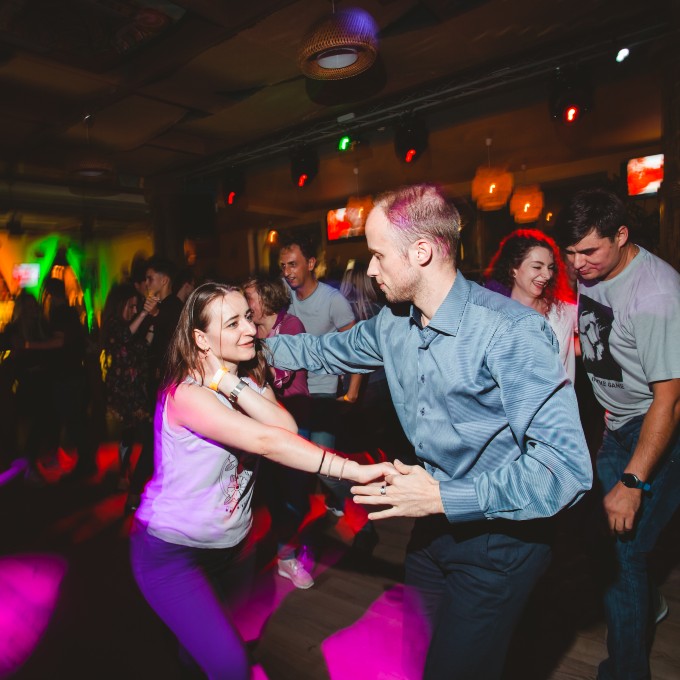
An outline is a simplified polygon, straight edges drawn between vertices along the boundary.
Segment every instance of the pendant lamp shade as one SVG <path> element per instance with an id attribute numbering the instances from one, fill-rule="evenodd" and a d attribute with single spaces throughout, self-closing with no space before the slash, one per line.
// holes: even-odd
<path id="1" fill-rule="evenodd" d="M 513 216 L 516 223 L 522 224 L 536 221 L 542 212 L 544 205 L 544 199 L 543 194 L 538 185 L 524 185 L 516 188 L 514 193 L 510 202 L 510 211 Z"/>
<path id="2" fill-rule="evenodd" d="M 512 191 L 514 182 L 513 175 L 504 168 L 500 167 L 488 167 L 482 166 L 478 168 L 472 183 L 472 197 L 477 203 L 478 208 L 483 211 L 491 211 L 501 209 L 507 202 Z"/>
<path id="3" fill-rule="evenodd" d="M 375 61 L 377 54 L 377 25 L 369 13 L 359 8 L 348 8 L 334 13 L 315 24 L 302 42 L 298 54 L 298 65 L 303 74 L 311 79 L 322 80 L 338 80 L 353 77 L 367 70 Z"/>

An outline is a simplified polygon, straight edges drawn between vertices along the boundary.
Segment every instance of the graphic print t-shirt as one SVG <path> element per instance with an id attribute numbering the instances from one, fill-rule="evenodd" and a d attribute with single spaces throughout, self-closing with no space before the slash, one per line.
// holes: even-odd
<path id="1" fill-rule="evenodd" d="M 615 430 L 632 418 L 646 413 L 652 401 L 651 383 L 672 378 L 680 378 L 680 276 L 669 264 L 640 247 L 638 254 L 620 274 L 608 281 L 583 282 L 579 284 L 578 326 L 581 344 L 582 358 L 598 400 L 606 410 L 606 425 Z"/>
<path id="2" fill-rule="evenodd" d="M 218 442 L 208 439 L 185 427 L 173 428 L 167 418 L 167 398 L 158 401 L 155 417 L 155 468 L 153 477 L 146 486 L 136 517 L 145 526 L 150 534 L 167 542 L 199 548 L 225 548 L 234 546 L 244 539 L 252 525 L 251 504 L 258 457 L 236 449 L 228 449 Z M 210 392 L 228 408 L 234 408 L 221 393 Z M 252 380 L 246 378 L 249 387 L 262 393 L 263 389 L 258 387 Z M 185 382 L 195 382 L 188 378 Z"/>

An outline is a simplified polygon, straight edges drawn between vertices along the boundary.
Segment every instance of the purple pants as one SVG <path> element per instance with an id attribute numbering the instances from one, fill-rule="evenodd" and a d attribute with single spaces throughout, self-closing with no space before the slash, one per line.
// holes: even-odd
<path id="1" fill-rule="evenodd" d="M 244 644 L 223 603 L 233 603 L 237 593 L 240 598 L 248 592 L 254 571 L 253 555 L 244 548 L 245 541 L 235 547 L 210 549 L 194 548 L 166 542 L 149 534 L 141 523 L 136 522 L 130 538 L 132 572 L 144 597 L 155 612 L 175 635 L 184 651 L 183 658 L 188 654 L 211 680 L 245 680 L 250 678 L 250 668 Z"/>

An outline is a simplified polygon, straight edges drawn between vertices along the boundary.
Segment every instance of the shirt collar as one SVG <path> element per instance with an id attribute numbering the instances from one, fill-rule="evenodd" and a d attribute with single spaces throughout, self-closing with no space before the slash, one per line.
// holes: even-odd
<path id="1" fill-rule="evenodd" d="M 427 328 L 449 335 L 457 335 L 463 313 L 470 295 L 470 284 L 459 270 L 453 284 L 447 295 L 429 323 Z M 412 304 L 410 316 L 410 321 L 421 328 L 421 311 Z"/>

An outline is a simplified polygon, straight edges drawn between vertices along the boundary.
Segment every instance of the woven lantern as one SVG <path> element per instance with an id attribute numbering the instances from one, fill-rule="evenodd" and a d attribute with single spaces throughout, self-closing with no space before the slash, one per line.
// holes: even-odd
<path id="1" fill-rule="evenodd" d="M 514 181 L 512 173 L 508 172 L 506 168 L 498 167 L 479 167 L 472 182 L 472 197 L 476 202 L 480 210 L 487 211 L 497 210 L 503 207 L 507 202 L 513 188 Z"/>
<path id="2" fill-rule="evenodd" d="M 338 80 L 353 77 L 367 70 L 375 61 L 377 54 L 377 26 L 374 20 L 366 11 L 356 8 L 346 8 L 325 18 L 315 25 L 303 40 L 298 53 L 298 66 L 306 77 L 318 80 Z"/>
<path id="3" fill-rule="evenodd" d="M 544 199 L 543 194 L 538 185 L 524 185 L 516 188 L 514 193 L 510 202 L 510 211 L 513 216 L 516 223 L 522 224 L 536 221 L 542 212 L 544 205 Z"/>
<path id="4" fill-rule="evenodd" d="M 72 174 L 85 181 L 100 181 L 113 178 L 116 174 L 113 164 L 106 158 L 100 154 L 92 150 L 88 150 L 72 160 L 70 168 Z"/>

